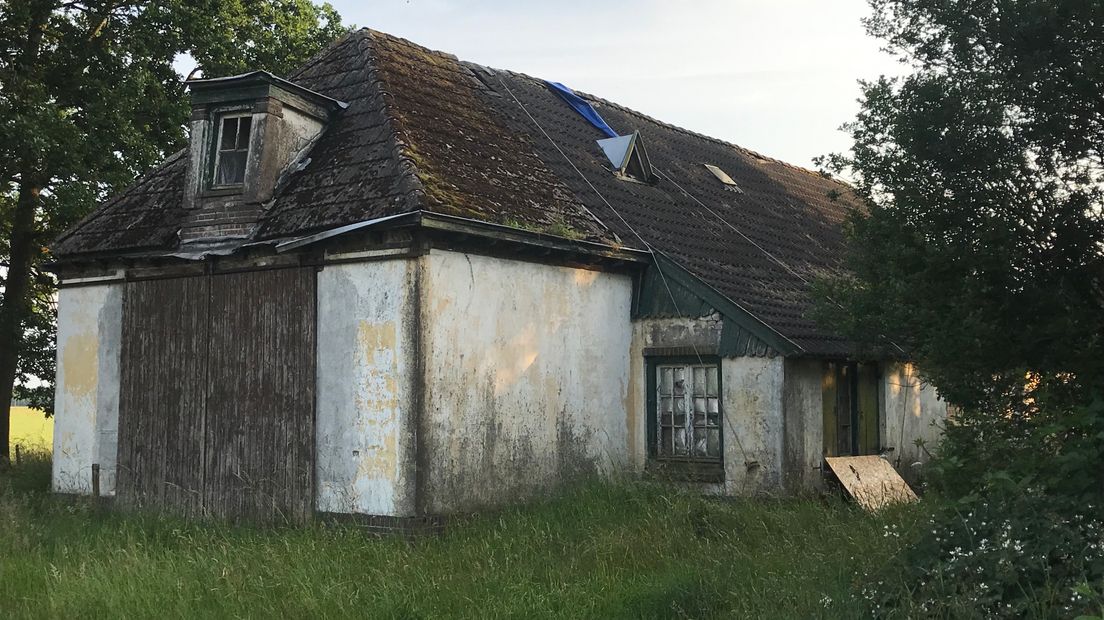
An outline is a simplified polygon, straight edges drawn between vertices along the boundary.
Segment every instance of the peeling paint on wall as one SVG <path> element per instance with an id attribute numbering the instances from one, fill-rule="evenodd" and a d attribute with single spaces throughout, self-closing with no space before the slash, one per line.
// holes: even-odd
<path id="1" fill-rule="evenodd" d="M 57 347 L 58 367 L 55 388 L 55 408 L 52 485 L 56 492 L 88 494 L 92 491 L 92 464 L 100 465 L 100 491 L 102 495 L 114 495 L 117 446 L 119 371 L 123 286 L 117 283 L 71 288 L 59 290 Z"/>
<path id="2" fill-rule="evenodd" d="M 542 491 L 575 476 L 629 468 L 629 375 L 631 278 L 622 275 L 435 250 L 427 258 L 424 332 L 426 373 L 425 490 L 429 512 L 448 513 L 509 503 Z"/>
<path id="3" fill-rule="evenodd" d="M 410 291 L 415 265 L 414 260 L 392 260 L 328 266 L 318 274 L 318 318 L 317 455 L 317 510 L 325 512 L 404 516 L 413 515 L 412 430 L 413 351 L 411 345 L 415 307 Z"/>
<path id="4" fill-rule="evenodd" d="M 74 334 L 67 340 L 65 348 L 60 355 L 63 374 L 65 380 L 61 386 L 67 396 L 74 399 L 87 398 L 93 398 L 98 378 L 98 350 L 99 346 L 97 326 L 83 324 L 84 331 Z"/>

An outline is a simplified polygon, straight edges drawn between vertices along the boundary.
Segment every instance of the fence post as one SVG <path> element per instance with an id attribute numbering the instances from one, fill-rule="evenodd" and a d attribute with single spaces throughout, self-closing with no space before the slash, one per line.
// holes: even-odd
<path id="1" fill-rule="evenodd" d="M 100 496 L 100 464 L 92 464 L 92 494 L 95 498 Z"/>

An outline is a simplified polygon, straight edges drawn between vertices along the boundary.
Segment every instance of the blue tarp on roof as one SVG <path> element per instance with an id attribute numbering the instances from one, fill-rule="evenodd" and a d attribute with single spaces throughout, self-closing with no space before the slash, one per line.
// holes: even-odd
<path id="1" fill-rule="evenodd" d="M 616 132 L 612 129 L 595 109 L 588 102 L 577 95 L 572 89 L 558 82 L 545 81 L 546 85 L 591 124 L 611 138 L 619 136 Z"/>

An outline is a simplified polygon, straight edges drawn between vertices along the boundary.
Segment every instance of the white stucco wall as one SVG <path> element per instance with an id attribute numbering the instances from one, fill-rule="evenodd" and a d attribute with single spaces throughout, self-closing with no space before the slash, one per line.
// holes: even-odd
<path id="1" fill-rule="evenodd" d="M 417 260 L 396 259 L 379 261 L 328 265 L 317 276 L 318 365 L 317 370 L 316 454 L 317 510 L 324 512 L 401 516 L 414 514 L 413 478 L 414 359 Z"/>
<path id="2" fill-rule="evenodd" d="M 883 399 L 884 423 L 882 441 L 883 448 L 894 448 L 888 455 L 890 460 L 906 478 L 911 478 L 916 470 L 929 460 L 936 449 L 942 434 L 942 426 L 948 414 L 947 404 L 941 399 L 933 386 L 923 383 L 915 366 L 904 363 L 888 363 L 883 366 Z M 917 445 L 919 439 L 923 446 Z"/>
<path id="3" fill-rule="evenodd" d="M 425 374 L 425 412 L 420 431 L 419 477 L 424 485 L 425 509 L 431 513 L 450 513 L 518 501 L 580 474 L 616 472 L 630 467 L 629 435 L 639 411 L 630 408 L 631 280 L 629 276 L 436 250 L 427 255 L 422 289 Z"/>
<path id="4" fill-rule="evenodd" d="M 114 495 L 116 477 L 120 358 L 123 286 L 120 282 L 59 289 L 58 297 L 57 363 L 52 481 L 53 488 L 56 492 L 86 494 L 92 493 L 92 464 L 100 465 L 100 495 Z"/>
<path id="5" fill-rule="evenodd" d="M 722 382 L 724 421 L 724 459 L 725 475 L 724 492 L 731 495 L 778 494 L 782 492 L 783 442 L 783 412 L 785 365 L 783 357 L 741 357 L 722 360 Z"/>

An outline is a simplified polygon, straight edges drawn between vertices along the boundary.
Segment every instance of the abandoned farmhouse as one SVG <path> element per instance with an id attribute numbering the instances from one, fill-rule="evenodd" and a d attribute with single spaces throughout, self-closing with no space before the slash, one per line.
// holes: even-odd
<path id="1" fill-rule="evenodd" d="M 515 502 L 582 475 L 655 475 L 726 495 L 792 493 L 821 486 L 825 456 L 882 454 L 901 471 L 925 460 L 947 407 L 901 355 L 872 356 L 813 320 L 812 281 L 838 267 L 850 189 L 821 175 L 670 125 L 556 83 L 468 63 L 379 32 L 362 30 L 346 35 L 285 80 L 263 72 L 191 81 L 190 144 L 61 236 L 52 247 L 60 280 L 53 487 L 56 492 L 113 496 L 121 506 L 145 506 L 196 516 L 306 519 L 317 513 L 353 514 L 398 523 Z"/>

